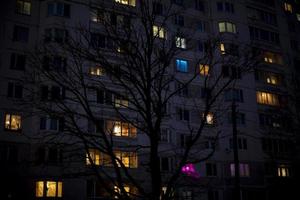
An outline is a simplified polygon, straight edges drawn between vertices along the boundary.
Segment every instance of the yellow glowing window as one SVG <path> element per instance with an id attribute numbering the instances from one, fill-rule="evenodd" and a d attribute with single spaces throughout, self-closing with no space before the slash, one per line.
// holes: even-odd
<path id="1" fill-rule="evenodd" d="M 119 167 L 121 166 L 119 162 L 123 162 L 121 163 L 127 168 L 137 168 L 138 164 L 137 163 L 137 154 L 134 152 L 125 152 L 117 151 L 116 150 L 115 155 L 118 160 L 118 163 Z"/>
<path id="2" fill-rule="evenodd" d="M 162 38 L 162 39 L 165 38 L 166 34 L 164 28 L 159 26 L 154 25 L 153 28 L 153 34 L 155 37 Z"/>
<path id="3" fill-rule="evenodd" d="M 292 13 L 292 5 L 288 3 L 285 2 L 284 5 L 284 10 L 288 12 Z"/>
<path id="4" fill-rule="evenodd" d="M 44 182 L 42 181 L 37 181 L 36 184 L 36 197 L 43 197 L 44 193 Z"/>
<path id="5" fill-rule="evenodd" d="M 100 151 L 96 149 L 89 149 L 87 153 L 86 154 L 86 163 L 87 165 L 91 165 L 93 163 L 94 165 L 98 165 L 102 164 L 101 161 Z M 89 158 L 90 155 L 91 161 Z"/>
<path id="6" fill-rule="evenodd" d="M 21 130 L 22 126 L 21 128 L 21 117 L 20 115 L 6 114 L 5 117 L 5 129 L 10 130 L 16 131 Z"/>
<path id="7" fill-rule="evenodd" d="M 276 94 L 265 92 L 257 91 L 256 94 L 257 98 L 257 102 L 261 104 L 271 105 L 274 106 L 278 106 L 279 104 L 279 96 Z"/>
<path id="8" fill-rule="evenodd" d="M 126 5 L 135 6 L 136 6 L 136 0 L 115 0 L 115 2 Z"/>
<path id="9" fill-rule="evenodd" d="M 89 71 L 90 74 L 92 75 L 99 76 L 103 76 L 104 74 L 104 69 L 100 67 L 91 67 Z"/>
<path id="10" fill-rule="evenodd" d="M 282 56 L 280 54 L 271 52 L 264 52 L 264 62 L 269 63 L 282 64 Z"/>
<path id="11" fill-rule="evenodd" d="M 136 127 L 135 127 L 129 123 L 118 121 L 108 121 L 107 124 L 107 129 L 110 130 L 111 130 L 111 132 L 114 136 L 123 137 L 136 137 L 137 130 Z"/>
<path id="12" fill-rule="evenodd" d="M 282 165 L 281 167 L 280 165 L 277 169 L 277 175 L 280 177 L 289 177 L 290 175 L 290 171 L 289 167 Z"/>
<path id="13" fill-rule="evenodd" d="M 129 186 L 125 185 L 123 188 L 127 194 L 131 192 L 131 188 Z M 118 186 L 114 186 L 114 192 L 120 194 L 121 194 L 122 191 L 121 190 Z M 113 198 L 118 199 L 119 199 L 119 198 L 117 195 Z"/>
<path id="14" fill-rule="evenodd" d="M 270 75 L 272 74 L 268 75 L 267 74 L 266 81 L 268 84 L 277 85 L 279 84 L 278 76 L 274 75 Z"/>
<path id="15" fill-rule="evenodd" d="M 56 195 L 56 182 L 51 181 L 47 181 L 46 184 L 47 188 L 46 195 L 48 197 L 55 197 Z"/>
<path id="16" fill-rule="evenodd" d="M 204 76 L 208 76 L 209 74 L 209 69 L 210 69 L 209 65 L 204 64 L 200 64 L 199 66 L 200 74 Z"/>
<path id="17" fill-rule="evenodd" d="M 62 197 L 62 182 L 58 181 L 37 181 L 36 184 L 36 197 Z"/>
<path id="18" fill-rule="evenodd" d="M 221 54 L 225 54 L 226 53 L 225 48 L 225 44 L 224 43 L 220 43 L 220 48 Z"/>

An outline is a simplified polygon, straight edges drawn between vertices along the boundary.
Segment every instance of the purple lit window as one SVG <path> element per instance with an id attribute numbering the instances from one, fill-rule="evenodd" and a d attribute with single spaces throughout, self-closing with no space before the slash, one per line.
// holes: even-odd
<path id="1" fill-rule="evenodd" d="M 195 178 L 199 178 L 200 176 L 200 175 L 196 170 L 194 165 L 192 164 L 188 164 L 184 165 L 181 169 L 181 171 L 182 173 Z"/>

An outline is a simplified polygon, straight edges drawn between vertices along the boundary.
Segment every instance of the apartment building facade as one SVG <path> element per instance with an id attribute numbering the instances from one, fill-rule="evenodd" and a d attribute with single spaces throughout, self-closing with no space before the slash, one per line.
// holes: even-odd
<path id="1" fill-rule="evenodd" d="M 214 151 L 212 156 L 202 162 L 184 166 L 182 173 L 186 182 L 182 187 L 174 188 L 174 199 L 191 200 L 191 199 L 224 200 L 233 198 L 235 170 L 233 156 L 232 115 L 231 104 L 235 102 L 238 111 L 236 117 L 238 133 L 239 171 L 240 175 L 241 199 L 246 200 L 259 199 L 263 200 L 276 199 L 287 199 L 297 194 L 297 147 L 294 106 L 290 100 L 293 96 L 292 77 L 298 71 L 300 55 L 300 2 L 296 0 L 230 0 L 226 1 L 216 0 L 174 0 L 170 1 L 155 1 L 150 9 L 159 16 L 168 11 L 168 5 L 181 11 L 170 18 L 167 24 L 168 29 L 160 26 L 153 26 L 153 31 L 158 38 L 172 40 L 175 46 L 185 50 L 174 57 L 170 65 L 173 70 L 179 73 L 178 77 L 184 81 L 186 74 L 191 73 L 190 65 L 200 56 L 206 53 L 207 45 L 206 41 L 210 38 L 219 38 L 217 48 L 219 57 L 230 55 L 238 57 L 243 53 L 239 45 L 248 44 L 261 53 L 261 60 L 251 72 L 243 73 L 242 69 L 229 65 L 218 66 L 223 78 L 234 78 L 234 87 L 223 91 L 216 109 L 207 113 L 203 141 L 196 145 L 202 155 Z M 126 23 L 126 19 L 119 19 L 117 13 L 130 13 L 139 8 L 141 1 L 131 0 L 112 0 L 108 1 L 86 0 L 67 0 L 63 1 L 43 0 L 8 0 L 1 3 L 1 37 L 0 87 L 1 94 L 0 119 L 0 157 L 1 161 L 0 174 L 4 184 L 0 190 L 1 199 L 117 199 L 118 197 L 104 192 L 101 184 L 89 173 L 92 165 L 113 173 L 104 156 L 97 149 L 89 148 L 87 153 L 83 150 L 81 154 L 70 155 L 61 148 L 47 144 L 43 139 L 43 134 L 64 132 L 64 119 L 36 113 L 33 108 L 22 106 L 22 99 L 28 92 L 19 81 L 30 68 L 32 64 L 32 53 L 38 46 L 56 43 L 62 44 L 79 28 L 88 30 L 94 43 L 102 48 L 112 48 L 106 36 L 98 33 L 103 22 L 103 7 L 114 11 L 111 23 L 121 21 Z M 174 115 L 162 127 L 160 139 L 160 166 L 163 173 L 172 173 L 176 162 L 176 154 L 167 150 L 184 148 L 189 140 L 186 123 L 197 124 L 202 116 L 194 112 L 195 102 L 200 103 L 207 97 L 208 93 L 201 80 L 208 76 L 210 65 L 206 63 L 199 63 L 199 78 L 186 88 L 180 90 L 167 109 Z M 136 127 L 127 122 L 117 119 L 109 105 L 119 108 L 128 108 L 129 101 L 122 97 L 99 90 L 90 95 L 101 118 L 98 123 L 113 133 L 116 143 L 129 146 L 147 144 L 147 140 Z M 116 150 L 115 154 L 132 173 L 138 174 L 141 185 L 147 185 L 149 181 L 143 169 L 147 158 L 140 152 L 132 150 Z M 41 100 L 56 100 L 69 95 L 64 89 L 56 85 L 42 84 L 41 89 Z M 66 70 L 68 57 L 58 55 L 51 58 L 43 59 L 43 63 L 58 65 L 62 73 Z M 83 65 L 86 73 L 97 78 L 106 74 L 101 67 L 90 62 Z M 193 34 L 191 42 L 181 35 L 173 38 L 167 30 L 174 30 L 179 27 Z M 79 122 L 85 124 L 87 132 L 97 132 L 99 127 L 91 125 L 87 122 Z M 66 155 L 76 159 L 70 166 Z M 196 176 L 190 174 L 189 167 L 196 171 Z M 174 88 L 180 87 L 180 83 L 174 83 Z M 115 192 L 119 191 L 119 187 L 113 186 Z M 128 186 L 124 190 L 136 190 Z"/>

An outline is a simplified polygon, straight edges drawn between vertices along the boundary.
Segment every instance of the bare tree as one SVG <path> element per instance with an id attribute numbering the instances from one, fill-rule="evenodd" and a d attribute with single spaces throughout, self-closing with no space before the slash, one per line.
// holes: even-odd
<path id="1" fill-rule="evenodd" d="M 226 36 L 213 36 L 205 41 L 205 51 L 201 53 L 196 51 L 197 42 L 196 33 L 191 33 L 186 30 L 176 28 L 171 22 L 175 16 L 183 12 L 170 4 L 161 12 L 158 1 L 141 1 L 134 10 L 129 9 L 125 11 L 120 5 L 96 5 L 94 19 L 98 24 L 94 30 L 91 26 L 79 25 L 75 28 L 70 29 L 68 37 L 56 37 L 46 34 L 44 40 L 31 55 L 31 70 L 27 71 L 22 81 L 28 95 L 22 102 L 24 112 L 30 110 L 30 116 L 47 116 L 54 119 L 60 119 L 60 131 L 40 131 L 35 137 L 46 143 L 58 145 L 75 156 L 69 159 L 74 172 L 69 168 L 65 172 L 95 177 L 111 198 L 128 199 L 138 198 L 155 200 L 175 198 L 174 191 L 196 178 L 195 174 L 181 172 L 189 164 L 197 164 L 213 156 L 214 150 L 204 151 L 199 147 L 204 143 L 204 134 L 215 121 L 217 114 L 221 113 L 222 94 L 225 90 L 233 88 L 238 74 L 248 73 L 257 62 L 257 55 L 253 53 L 249 44 L 241 44 L 238 49 L 219 49 Z M 169 145 L 162 144 L 163 129 L 173 123 L 176 131 L 179 125 L 189 138 L 184 145 L 173 144 Z M 161 170 L 161 155 L 173 156 L 172 171 L 166 173 Z M 214 142 L 218 139 L 219 132 L 215 126 L 215 133 L 212 137 Z M 176 59 L 187 56 L 194 61 L 189 63 L 184 59 Z M 227 67 L 229 76 L 225 77 L 222 66 Z M 129 191 L 127 185 L 135 189 Z M 45 126 L 45 122 L 41 121 L 41 126 Z M 201 87 L 203 91 L 200 99 Z"/>

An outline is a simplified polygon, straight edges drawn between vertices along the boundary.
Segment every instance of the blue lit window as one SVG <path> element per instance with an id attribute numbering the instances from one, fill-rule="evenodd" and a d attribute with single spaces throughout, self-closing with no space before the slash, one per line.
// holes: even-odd
<path id="1" fill-rule="evenodd" d="M 177 59 L 176 60 L 176 67 L 177 71 L 182 72 L 188 72 L 188 62 L 187 60 Z"/>

